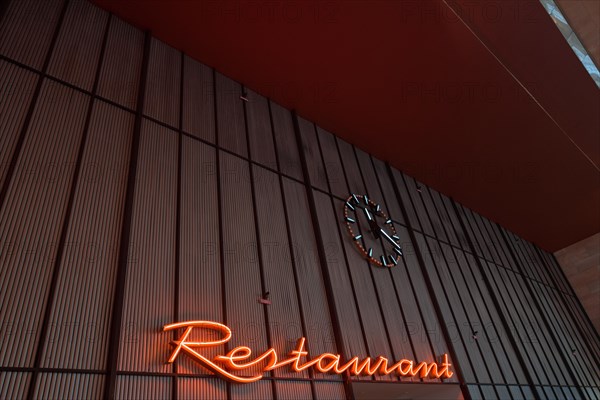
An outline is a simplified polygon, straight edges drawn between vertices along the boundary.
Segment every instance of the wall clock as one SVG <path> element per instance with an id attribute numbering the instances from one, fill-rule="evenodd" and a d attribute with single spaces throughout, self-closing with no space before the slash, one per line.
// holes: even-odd
<path id="1" fill-rule="evenodd" d="M 398 264 L 399 258 L 402 254 L 402 249 L 400 245 L 400 240 L 393 223 L 390 217 L 385 213 L 380 205 L 372 200 L 366 195 L 361 195 L 351 194 L 346 201 L 344 205 L 344 220 L 351 238 L 361 254 L 371 263 L 383 267 L 392 267 Z"/>

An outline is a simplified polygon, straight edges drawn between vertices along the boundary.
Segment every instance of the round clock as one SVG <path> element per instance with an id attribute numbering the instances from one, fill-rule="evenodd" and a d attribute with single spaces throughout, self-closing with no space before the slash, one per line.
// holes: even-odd
<path id="1" fill-rule="evenodd" d="M 368 198 L 368 195 L 359 195 L 353 194 L 349 196 L 344 205 L 344 219 L 349 233 L 353 241 L 360 252 L 369 262 L 382 267 L 391 267 L 397 265 L 402 252 L 400 241 L 391 218 L 384 212 L 379 204 Z"/>

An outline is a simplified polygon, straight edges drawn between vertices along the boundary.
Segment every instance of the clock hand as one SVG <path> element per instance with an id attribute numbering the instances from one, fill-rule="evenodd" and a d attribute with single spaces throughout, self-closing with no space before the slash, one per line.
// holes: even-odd
<path id="1" fill-rule="evenodd" d="M 379 230 L 388 241 L 393 244 L 397 252 L 401 255 L 402 255 L 402 250 L 400 246 L 400 245 L 397 244 L 394 239 L 389 236 L 387 232 L 380 228 Z"/>
<path id="2" fill-rule="evenodd" d="M 366 215 L 367 216 L 370 229 L 375 238 L 375 239 L 379 239 L 380 235 L 379 236 L 379 231 L 380 229 L 377 223 L 370 213 L 366 207 L 362 209 Z"/>

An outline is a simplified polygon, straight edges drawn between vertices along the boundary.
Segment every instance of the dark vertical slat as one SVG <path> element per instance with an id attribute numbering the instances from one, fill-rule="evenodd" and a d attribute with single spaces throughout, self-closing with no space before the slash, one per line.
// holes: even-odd
<path id="1" fill-rule="evenodd" d="M 224 272 L 223 279 L 226 285 L 227 325 L 233 330 L 233 336 L 227 345 L 232 346 L 248 345 L 253 348 L 264 349 L 268 348 L 268 341 L 265 317 L 263 307 L 258 301 L 263 292 L 261 279 L 260 262 L 257 245 L 250 174 L 248 162 L 227 153 L 220 152 L 220 167 L 222 222 L 224 255 Z M 254 367 L 247 373 L 261 373 L 260 367 Z"/>
<path id="2" fill-rule="evenodd" d="M 242 96 L 241 85 L 217 72 L 215 76 L 217 118 L 216 122 L 218 129 L 218 146 L 221 148 L 245 157 L 247 156 L 247 143 L 245 130 L 244 111 L 241 96 Z"/>
<path id="3" fill-rule="evenodd" d="M 179 317 L 179 303 L 181 264 L 181 206 L 182 190 L 183 136 L 182 132 L 183 126 L 183 103 L 184 91 L 185 69 L 185 55 L 182 51 L 180 65 L 179 110 L 178 126 L 179 128 L 177 142 L 177 188 L 175 234 L 175 260 L 173 282 L 173 306 L 173 322 L 181 321 Z M 178 387 L 177 376 L 174 375 L 172 385 L 172 400 L 178 399 Z M 178 370 L 178 366 L 175 362 L 172 366 L 172 373 L 177 374 Z M 177 332 L 173 332 L 173 337 L 175 341 Z"/>
<path id="4" fill-rule="evenodd" d="M 260 144 L 261 140 L 256 137 L 262 137 L 264 142 L 265 133 L 264 130 L 268 130 L 267 152 L 273 157 L 273 164 L 275 164 L 274 156 L 274 148 L 272 145 L 272 134 L 267 101 L 264 97 L 260 98 L 255 94 L 249 96 L 247 88 L 242 88 L 245 100 L 244 107 L 244 115 L 245 129 L 249 158 L 252 160 L 262 157 L 256 157 L 254 151 L 260 150 Z M 268 291 L 265 276 L 265 258 L 263 245 L 265 242 L 262 236 L 266 232 L 260 229 L 260 223 L 258 214 L 257 195 L 257 180 L 264 179 L 269 179 L 253 163 L 249 163 L 249 174 L 252 208 L 255 233 L 255 245 L 258 258 L 258 264 L 260 276 L 260 289 L 259 298 L 262 298 Z M 269 348 L 273 348 L 272 329 L 272 320 L 267 308 L 263 306 L 262 308 L 264 317 L 266 341 Z M 278 399 L 277 387 L 275 381 L 271 380 L 271 394 L 274 400 Z M 271 188 L 263 188 L 267 190 L 259 192 L 260 198 L 266 198 L 264 193 Z M 250 97 L 253 99 L 253 103 L 250 107 L 246 104 Z M 273 377 L 273 373 L 270 372 L 265 374 Z M 270 142 L 271 145 L 270 150 L 268 145 Z M 271 206 L 275 206 L 272 202 Z"/>
<path id="5" fill-rule="evenodd" d="M 392 183 L 389 175 L 387 172 L 387 168 L 385 163 L 373 157 L 370 157 L 375 171 L 375 175 L 376 179 L 379 184 L 379 187 L 383 197 L 384 197 L 387 208 L 387 213 L 393 221 L 406 225 L 399 203 L 399 200 L 394 192 Z"/>
<path id="6" fill-rule="evenodd" d="M 280 147 L 277 139 L 282 137 L 276 131 L 287 127 L 281 126 L 280 122 L 276 124 L 276 118 L 281 120 L 281 116 L 275 116 L 270 99 L 268 105 L 270 122 L 275 150 L 275 157 L 278 171 L 281 172 L 277 175 L 278 183 L 278 190 L 280 194 L 280 202 L 284 219 L 286 236 L 288 248 L 282 250 L 289 258 L 291 270 L 288 274 L 293 282 L 294 286 L 295 297 L 289 300 L 292 303 L 296 303 L 300 325 L 300 331 L 304 337 L 307 337 L 307 328 L 305 314 L 305 308 L 302 302 L 301 284 L 299 279 L 298 270 L 299 261 L 295 258 L 292 234 L 292 229 L 290 225 L 290 211 L 287 206 L 286 195 L 283 178 L 281 174 L 282 168 L 280 152 Z M 317 288 L 322 288 L 322 279 L 319 274 L 313 274 L 314 284 Z M 314 382 L 311 380 L 308 386 L 310 393 L 310 397 L 315 398 L 315 391 Z M 280 398 L 285 398 L 286 392 L 282 389 L 278 389 Z M 313 380 L 315 374 L 310 369 L 307 374 Z M 306 239 L 307 241 L 310 236 L 310 231 Z M 284 160 L 287 160 L 287 155 L 284 155 Z M 312 350 L 312 346 L 307 351 Z M 321 281 L 321 285 L 317 284 Z M 285 337 L 289 340 L 291 338 Z"/>
<path id="7" fill-rule="evenodd" d="M 478 335 L 489 340 L 491 346 L 495 348 L 498 361 L 504 373 L 507 383 L 527 383 L 524 377 L 522 368 L 511 344 L 506 342 L 508 335 L 500 321 L 499 310 L 494 305 L 490 293 L 485 286 L 484 278 L 479 270 L 474 264 L 473 258 L 470 254 L 466 256 L 462 251 L 454 250 L 456 258 L 456 263 L 448 263 L 452 274 L 462 275 L 463 279 L 463 291 L 470 292 L 473 302 L 480 311 L 482 318 L 482 326 L 480 327 Z"/>
<path id="8" fill-rule="evenodd" d="M 74 191 L 73 207 L 65 231 L 64 247 L 56 268 L 57 280 L 53 301 L 49 302 L 49 328 L 45 335 L 45 346 L 40 342 L 41 357 L 40 366 L 47 368 L 61 368 L 101 370 L 105 368 L 112 297 L 114 289 L 118 255 L 116 251 L 119 241 L 120 228 L 123 218 L 122 209 L 126 188 L 127 169 L 134 118 L 132 114 L 100 101 L 95 101 L 86 144 L 81 162 L 81 168 Z"/>
<path id="9" fill-rule="evenodd" d="M 525 284 L 527 289 L 532 295 L 532 299 L 537 313 L 541 314 L 541 318 L 548 332 L 551 341 L 554 346 L 558 347 L 558 340 L 554 332 L 550 329 L 550 324 L 546 315 L 542 311 L 542 307 L 540 303 L 540 299 L 535 296 L 533 296 L 534 292 L 532 286 L 528 279 L 524 279 Z M 567 374 L 570 378 L 572 382 L 577 382 L 577 378 L 575 373 L 573 372 L 572 367 L 568 364 L 566 356 L 563 351 L 558 351 L 559 355 Z M 511 243 L 508 235 L 505 234 L 504 238 L 508 245 L 512 257 L 518 265 L 518 259 L 515 253 L 514 249 L 511 249 Z M 581 391 L 579 387 L 577 388 Z"/>
<path id="10" fill-rule="evenodd" d="M 424 185 L 418 182 L 413 178 L 405 174 L 402 174 L 406 187 L 407 193 L 411 199 L 419 225 L 421 228 L 421 232 L 430 236 L 435 237 L 435 233 L 430 221 L 423 199 L 427 189 Z"/>
<path id="11" fill-rule="evenodd" d="M 311 129 L 306 129 L 306 124 L 293 112 L 293 119 L 296 140 L 299 149 L 306 194 L 308 201 L 318 256 L 319 262 L 323 273 L 327 297 L 327 302 L 329 309 L 329 313 L 332 319 L 333 325 L 333 330 L 338 351 L 345 349 L 347 345 L 343 338 L 341 330 L 341 322 L 336 311 L 333 295 L 332 277 L 326 267 L 328 258 L 320 228 L 314 191 L 312 189 L 313 181 L 312 183 L 313 176 L 318 179 L 323 177 L 323 173 L 310 176 L 309 160 L 321 160 L 320 154 L 315 154 L 314 146 L 307 151 L 308 147 L 304 146 L 303 132 L 310 135 Z M 350 399 L 354 398 L 348 375 L 344 375 L 344 389 L 346 396 Z M 316 133 L 313 125 L 312 130 L 312 137 L 315 137 Z"/>
<path id="12" fill-rule="evenodd" d="M 111 20 L 108 40 L 103 58 L 97 94 L 135 112 L 140 84 L 140 76 L 142 67 L 144 51 L 144 33 L 113 16 Z"/>
<path id="13" fill-rule="evenodd" d="M 291 177 L 299 180 L 303 180 L 302 169 L 298 147 L 295 136 L 291 112 L 276 103 L 269 101 L 272 119 L 272 124 L 274 137 L 274 141 L 276 145 L 279 168 L 280 172 Z"/>
<path id="14" fill-rule="evenodd" d="M 28 129 L 7 190 L 5 200 L 0 209 L 0 243 L 12 243 L 13 247 L 10 252 L 3 252 L 0 273 L 0 320 L 13 325 L 14 331 L 0 343 L 0 353 L 3 365 L 18 366 L 30 366 L 35 363 L 36 349 L 44 322 L 44 311 L 52 288 L 53 274 L 63 222 L 69 211 L 69 205 L 79 148 L 83 134 L 89 97 L 47 80 L 43 86 Z M 48 131 L 56 133 L 48 136 Z"/>
<path id="15" fill-rule="evenodd" d="M 337 149 L 335 136 L 328 132 L 318 127 L 317 128 L 317 134 L 323 156 L 326 175 L 331 193 L 341 198 L 347 198 L 349 194 L 345 180 L 343 167 Z"/>
<path id="16" fill-rule="evenodd" d="M 350 193 L 361 194 L 366 193 L 366 189 L 357 164 L 352 145 L 336 137 L 336 143 L 338 147 L 338 151 L 342 164 L 342 176 L 345 177 L 347 188 Z M 347 197 L 347 193 L 343 198 Z"/>
<path id="17" fill-rule="evenodd" d="M 210 143 L 215 143 L 215 115 L 214 110 L 215 106 L 213 72 L 210 68 L 194 60 L 187 56 L 185 56 L 183 64 L 185 65 L 185 72 L 183 88 L 183 97 L 182 102 L 183 114 L 181 128 L 183 131 Z"/>
<path id="18" fill-rule="evenodd" d="M 300 141 L 297 140 L 303 172 L 305 164 L 307 168 L 306 173 L 312 186 L 324 191 L 328 191 L 327 178 L 320 151 L 317 134 L 314 124 L 298 116 L 294 115 L 294 127 L 298 130 Z M 305 180 L 307 179 L 305 175 Z"/>
<path id="19" fill-rule="evenodd" d="M 479 258 L 474 258 L 483 279 L 488 294 L 489 292 L 494 307 L 498 312 L 504 330 L 508 335 L 511 344 L 520 363 L 526 379 L 531 388 L 534 386 L 534 381 L 528 367 L 533 367 L 533 362 L 526 363 L 520 351 L 518 351 L 517 339 L 507 321 L 507 317 L 512 320 L 512 313 L 508 313 L 508 307 L 501 308 L 499 297 L 504 302 L 504 296 L 500 297 L 494 292 L 492 284 L 493 280 L 486 272 L 485 266 Z M 451 219 L 455 221 L 461 232 L 467 232 L 466 225 L 467 222 L 462 218 L 459 209 L 459 205 L 451 199 L 447 198 L 447 210 Z M 459 240 L 462 238 L 461 242 L 466 241 L 468 250 L 475 255 L 475 245 L 470 235 L 466 234 L 462 235 L 457 232 Z"/>
<path id="20" fill-rule="evenodd" d="M 288 237 L 283 204 L 277 175 L 260 167 L 254 166 L 253 171 L 253 178 L 255 189 L 257 235 L 263 264 L 264 285 L 263 289 L 270 292 L 269 299 L 273 304 L 263 307 L 268 313 L 268 328 L 270 332 L 270 341 L 269 345 L 282 354 L 287 354 L 295 348 L 296 340 L 304 335 L 300 314 Z M 274 376 L 295 377 L 308 377 L 308 371 L 297 373 L 287 369 L 279 369 L 274 371 Z"/>
<path id="21" fill-rule="evenodd" d="M 31 373 L 23 372 L 0 372 L 0 399 L 20 399 L 25 398 L 30 383 Z"/>
<path id="22" fill-rule="evenodd" d="M 421 229 L 417 215 L 403 178 L 403 173 L 391 167 L 389 167 L 391 171 L 390 176 L 390 181 L 396 192 L 395 196 L 401 206 L 403 216 L 406 226 L 410 225 L 414 229 L 421 231 Z M 386 164 L 387 167 L 390 164 Z"/>
<path id="23" fill-rule="evenodd" d="M 45 73 L 48 61 L 63 19 L 68 0 L 59 1 L 15 0 L 6 5 L 4 16 L 0 22 L 0 54 Z"/>
<path id="24" fill-rule="evenodd" d="M 35 109 L 37 104 L 44 80 L 40 77 L 37 82 L 27 114 L 23 123 L 21 131 L 14 145 L 14 150 L 10 159 L 10 162 L 5 170 L 2 185 L 0 189 L 0 208 L 3 206 L 6 199 L 7 191 L 11 182 L 16 165 L 18 159 Z M 16 42 L 16 37 L 11 37 L 11 34 L 19 37 L 27 37 L 21 30 L 30 23 L 38 27 L 38 22 L 34 19 L 39 17 L 39 13 L 34 12 L 26 7 L 35 7 L 35 3 L 29 2 L 15 2 L 10 3 L 16 10 L 23 13 L 28 18 L 32 18 L 32 21 L 27 19 L 22 21 L 20 13 L 13 17 L 17 20 L 12 22 L 17 28 L 16 32 L 7 33 L 0 29 L 0 38 L 7 40 L 1 44 L 11 43 L 7 41 L 11 39 Z M 63 21 L 67 10 L 69 0 L 65 0 L 58 18 L 58 22 L 53 35 L 48 44 L 47 50 L 44 54 L 45 58 L 39 60 L 44 60 L 40 66 L 42 74 L 46 73 L 60 30 Z M 4 46 L 0 45 L 0 53 L 7 54 Z M 4 18 L 2 27 L 8 26 L 8 18 Z M 27 4 L 23 9 L 18 9 L 21 4 Z M 35 48 L 30 42 L 27 48 Z M 45 35 L 49 36 L 49 30 Z M 38 40 L 34 36 L 33 41 Z M 32 28 L 31 32 L 36 32 Z M 50 16 L 49 21 L 53 18 Z M 48 14 L 52 16 L 52 12 Z"/>
<path id="25" fill-rule="evenodd" d="M 421 198 L 433 229 L 435 237 L 440 241 L 447 243 L 450 242 L 446 234 L 446 231 L 436 207 L 429 188 L 423 184 L 421 184 Z"/>
<path id="26" fill-rule="evenodd" d="M 413 290 L 419 292 L 428 293 L 428 297 L 423 297 L 419 305 L 424 323 L 429 328 L 441 329 L 443 338 L 445 343 L 441 344 L 432 341 L 432 346 L 435 356 L 439 356 L 446 351 L 454 362 L 454 368 L 456 372 L 456 376 L 449 379 L 459 380 L 463 394 L 467 400 L 470 399 L 468 391 L 466 390 L 464 374 L 460 365 L 456 365 L 457 356 L 452 343 L 449 330 L 444 324 L 440 324 L 443 318 L 439 303 L 435 295 L 430 277 L 427 273 L 423 256 L 415 244 L 414 251 L 416 258 L 416 262 L 420 268 L 418 272 L 409 267 L 409 273 L 413 280 Z M 390 166 L 386 163 L 388 174 L 392 183 L 397 197 L 401 199 L 401 193 L 399 186 L 398 178 L 394 177 L 394 172 Z M 402 212 L 406 221 L 410 219 L 407 210 L 411 203 L 405 193 L 405 197 L 408 203 L 401 203 Z M 408 234 L 413 244 L 417 243 L 413 225 L 409 224 L 406 234 Z M 406 252 L 404 258 L 408 258 Z"/>
<path id="27" fill-rule="evenodd" d="M 108 23 L 109 13 L 86 1 L 80 0 L 72 0 L 69 5 L 59 36 L 48 67 L 48 74 L 86 90 L 91 91 L 97 80 L 98 63 L 106 42 L 106 32 L 105 28 Z"/>
<path id="28" fill-rule="evenodd" d="M 178 377 L 178 398 L 182 400 L 226 400 L 227 396 L 226 383 L 223 379 L 217 378 Z"/>
<path id="29" fill-rule="evenodd" d="M 251 160 L 257 163 L 273 169 L 277 168 L 272 130 L 269 115 L 269 101 L 264 97 L 244 87 L 247 100 L 244 104 L 246 112 L 246 117 L 248 141 L 248 148 Z"/>
<path id="30" fill-rule="evenodd" d="M 181 66 L 182 60 L 178 51 L 156 39 L 152 38 L 150 53 L 148 64 L 146 90 L 144 104 L 144 115 L 148 116 L 173 127 L 179 128 L 180 117 L 181 83 Z"/>
<path id="31" fill-rule="evenodd" d="M 437 241 L 432 249 L 428 248 L 425 236 L 416 232 L 417 245 L 419 249 L 426 267 L 430 272 L 430 278 L 435 295 L 439 298 L 441 321 L 448 329 L 454 351 L 456 355 L 455 363 L 460 364 L 465 382 L 474 382 L 491 383 L 490 375 L 476 342 L 467 343 L 466 338 L 471 337 L 471 322 L 462 306 L 462 300 L 453 284 L 450 274 L 446 270 L 446 265 Z M 450 335 L 450 329 L 453 325 L 456 334 Z"/>
<path id="32" fill-rule="evenodd" d="M 215 149 L 196 140 L 183 136 L 182 142 L 180 238 L 179 250 L 180 256 L 179 290 L 176 294 L 180 321 L 195 320 L 206 320 L 226 323 L 224 319 L 220 250 L 219 208 L 216 157 Z M 178 373 L 200 373 L 206 371 L 199 368 L 197 363 L 186 357 L 180 357 L 177 361 Z M 205 350 L 207 355 L 213 357 L 218 353 L 223 355 L 225 346 L 217 346 Z"/>
<path id="33" fill-rule="evenodd" d="M 178 169 L 177 161 L 178 149 L 177 133 L 144 118 L 140 133 L 139 152 L 133 204 L 131 214 L 130 249 L 123 297 L 120 345 L 117 367 L 119 371 L 170 373 L 172 369 L 171 365 L 165 362 L 168 358 L 171 349 L 167 345 L 173 332 L 162 332 L 162 326 L 173 322 L 174 300 L 174 283 L 176 252 L 177 175 Z"/>
<path id="34" fill-rule="evenodd" d="M 130 256 L 132 213 L 136 182 L 136 176 L 139 152 L 142 117 L 151 40 L 150 33 L 146 31 L 142 67 L 140 74 L 139 89 L 131 149 L 131 154 L 129 158 L 129 168 L 127 182 L 127 190 L 125 200 L 121 233 L 121 238 L 119 246 L 119 254 L 118 265 L 112 310 L 110 334 L 107 362 L 107 376 L 104 389 L 104 398 L 110 400 L 115 399 L 117 365 L 121 339 L 121 330 L 123 311 L 123 303 L 125 284 Z"/>
<path id="35" fill-rule="evenodd" d="M 56 295 L 56 288 L 63 263 L 63 256 L 65 249 L 65 243 L 68 232 L 68 227 L 71 217 L 77 185 L 81 169 L 81 165 L 89 134 L 92 117 L 92 113 L 94 106 L 94 101 L 92 98 L 88 103 L 83 131 L 75 163 L 72 179 L 70 193 L 65 213 L 65 218 L 61 227 L 61 234 L 58 243 L 56 257 L 56 264 L 53 271 L 47 298 L 45 304 L 45 309 L 40 330 L 40 337 L 34 361 L 34 368 L 39 368 L 42 360 L 42 356 L 46 343 L 48 332 L 48 328 L 53 305 Z M 103 29 L 100 32 L 103 38 L 100 46 L 99 53 L 100 61 L 105 48 L 110 18 L 107 14 Z M 94 65 L 94 75 L 92 83 L 92 95 L 95 94 L 98 84 L 100 67 L 99 67 L 97 58 L 95 62 L 87 67 Z M 28 394 L 28 398 L 32 398 L 36 387 L 38 377 L 38 373 L 34 372 Z"/>
<path id="36" fill-rule="evenodd" d="M 105 377 L 97 374 L 50 373 L 41 373 L 39 380 L 39 385 L 32 397 L 35 399 L 66 399 L 97 398 L 101 397 L 103 385 Z"/>
<path id="37" fill-rule="evenodd" d="M 160 400 L 168 398 L 171 391 L 170 387 L 172 383 L 171 379 L 167 377 L 143 376 L 127 375 L 129 376 L 119 376 L 115 386 L 115 399 L 121 399 L 125 400 L 132 399 Z"/>
<path id="38" fill-rule="evenodd" d="M 0 136 L 0 188 L 2 188 L 7 177 L 8 168 L 20 135 L 23 129 L 28 111 L 31 107 L 34 92 L 36 85 L 36 81 L 41 80 L 37 75 L 13 64 L 0 60 L 0 132 L 3 132 Z"/>
<path id="39" fill-rule="evenodd" d="M 460 243 L 459 243 L 453 228 L 442 199 L 439 193 L 430 187 L 427 187 L 427 197 L 428 201 L 427 203 L 429 215 L 431 216 L 435 231 L 439 238 L 456 247 L 460 247 Z"/>
<path id="40" fill-rule="evenodd" d="M 225 255 L 224 234 L 223 223 L 224 219 L 223 202 L 223 191 L 221 179 L 221 161 L 220 140 L 221 138 L 219 120 L 219 112 L 217 90 L 217 73 L 213 68 L 212 73 L 213 92 L 212 90 L 214 108 L 215 142 L 217 148 L 215 154 L 216 185 L 217 193 L 218 227 L 218 231 L 220 271 L 222 316 L 222 323 L 228 326 L 229 322 L 227 310 L 228 305 L 227 300 L 227 287 L 225 279 Z M 227 382 L 226 387 L 227 399 L 231 398 L 231 384 Z M 231 347 L 227 342 L 224 346 L 226 351 Z"/>

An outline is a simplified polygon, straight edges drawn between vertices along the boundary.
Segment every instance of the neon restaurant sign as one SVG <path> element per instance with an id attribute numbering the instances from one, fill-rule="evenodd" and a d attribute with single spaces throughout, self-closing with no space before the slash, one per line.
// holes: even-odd
<path id="1" fill-rule="evenodd" d="M 163 331 L 170 331 L 180 329 L 185 329 L 179 339 L 170 342 L 174 348 L 168 362 L 173 363 L 182 351 L 205 368 L 230 381 L 238 383 L 248 383 L 255 382 L 263 378 L 263 373 L 249 376 L 237 375 L 243 371 L 261 364 L 265 366 L 262 371 L 265 372 L 288 366 L 297 373 L 312 368 L 323 373 L 359 375 L 383 375 L 396 374 L 403 377 L 438 378 L 449 378 L 453 375 L 447 354 L 442 355 L 443 362 L 439 363 L 416 362 L 404 359 L 392 364 L 383 355 L 374 359 L 369 357 L 362 359 L 353 356 L 350 360 L 342 361 L 340 354 L 324 353 L 312 359 L 303 359 L 309 354 L 305 349 L 306 338 L 302 337 L 297 342 L 296 348 L 285 358 L 279 359 L 275 349 L 270 348 L 254 359 L 250 359 L 252 352 L 248 346 L 239 346 L 232 349 L 225 355 L 217 355 L 211 360 L 199 353 L 196 349 L 216 346 L 227 343 L 232 337 L 232 330 L 225 325 L 210 321 L 187 321 L 167 325 L 163 327 Z M 220 339 L 209 341 L 192 341 L 188 339 L 195 328 L 215 330 L 224 336 Z"/>

